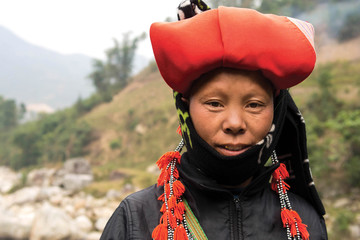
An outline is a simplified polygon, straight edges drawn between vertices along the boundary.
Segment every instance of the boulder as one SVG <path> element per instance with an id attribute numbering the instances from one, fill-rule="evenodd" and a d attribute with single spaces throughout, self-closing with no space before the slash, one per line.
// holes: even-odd
<path id="1" fill-rule="evenodd" d="M 63 168 L 60 169 L 55 173 L 53 183 L 54 186 L 58 186 L 62 188 L 66 191 L 73 193 L 78 191 L 82 189 L 88 185 L 93 181 L 93 177 L 90 164 L 86 159 L 80 158 L 73 159 L 67 160 L 64 164 Z"/>
<path id="2" fill-rule="evenodd" d="M 82 189 L 88 185 L 93 181 L 93 177 L 92 175 L 78 174 L 67 174 L 63 177 L 62 182 L 60 185 L 65 190 L 72 192 L 74 192 L 78 191 Z"/>
<path id="3" fill-rule="evenodd" d="M 353 240 L 354 239 L 360 239 L 360 226 L 356 225 L 350 225 L 349 228 L 350 234 Z"/>
<path id="4" fill-rule="evenodd" d="M 88 175 L 92 175 L 91 165 L 90 164 L 86 159 L 82 158 L 75 158 L 67 160 L 66 161 L 64 164 L 63 169 L 64 169 L 66 173 L 81 174 Z"/>
<path id="5" fill-rule="evenodd" d="M 29 172 L 29 173 L 27 176 L 27 180 L 26 182 L 28 186 L 40 186 L 45 187 L 50 186 L 51 182 L 56 170 L 54 169 L 40 168 L 42 169 L 35 169 Z"/>
<path id="6" fill-rule="evenodd" d="M 101 236 L 101 232 L 92 232 L 88 234 L 87 235 L 85 238 L 85 240 L 99 240 Z"/>
<path id="7" fill-rule="evenodd" d="M 102 232 L 104 230 L 105 226 L 109 219 L 110 218 L 106 218 L 102 217 L 100 218 L 98 218 L 95 223 L 95 229 L 98 231 Z"/>
<path id="8" fill-rule="evenodd" d="M 82 232 L 77 229 L 73 219 L 60 208 L 54 207 L 47 203 L 45 203 L 39 210 L 36 215 L 31 231 L 30 240 L 45 240 L 49 239 L 53 240 L 72 239 L 77 239 Z"/>
<path id="9" fill-rule="evenodd" d="M 92 230 L 93 226 L 92 222 L 90 220 L 87 216 L 82 215 L 75 218 L 75 222 L 76 228 L 82 230 L 84 232 L 90 232 Z"/>
<path id="10" fill-rule="evenodd" d="M 31 186 L 33 187 L 27 187 L 23 188 L 8 196 L 12 205 L 19 205 L 31 203 L 35 203 L 36 201 L 40 200 L 40 194 L 41 188 L 36 186 Z"/>
<path id="11" fill-rule="evenodd" d="M 33 221 L 33 215 L 30 213 L 22 215 L 15 215 L 13 212 L 0 209 L 0 239 L 10 239 L 17 240 L 28 239 Z"/>
<path id="12" fill-rule="evenodd" d="M 0 172 L 1 180 L 0 189 L 0 193 L 5 193 L 9 192 L 12 188 L 20 183 L 21 179 L 21 174 L 19 173 L 14 172 L 13 170 L 7 167 L 1 166 L 0 167 Z"/>

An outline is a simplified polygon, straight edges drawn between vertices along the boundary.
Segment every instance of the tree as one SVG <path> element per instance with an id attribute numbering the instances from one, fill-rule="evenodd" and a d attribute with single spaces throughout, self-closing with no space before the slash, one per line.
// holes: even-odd
<path id="1" fill-rule="evenodd" d="M 104 62 L 100 60 L 94 60 L 93 64 L 94 70 L 89 76 L 93 83 L 96 88 L 97 92 L 105 96 L 111 95 L 115 92 L 123 88 L 128 84 L 130 77 L 132 73 L 133 66 L 133 62 L 138 43 L 146 37 L 146 34 L 144 33 L 134 38 L 130 39 L 130 32 L 124 34 L 121 42 L 115 39 L 114 40 L 114 47 L 111 48 L 105 51 L 106 55 L 106 61 Z"/>
<path id="2" fill-rule="evenodd" d="M 0 128 L 2 131 L 6 131 L 11 129 L 17 126 L 19 121 L 23 116 L 26 110 L 24 104 L 22 104 L 18 107 L 16 104 L 15 100 L 9 99 L 4 99 L 1 95 L 0 98 Z"/>
<path id="3" fill-rule="evenodd" d="M 342 102 L 336 98 L 336 89 L 334 89 L 331 82 L 332 76 L 331 69 L 331 65 L 327 65 L 325 66 L 321 66 L 318 71 L 319 73 L 315 80 L 319 87 L 319 92 L 314 93 L 310 98 L 307 104 L 307 108 L 315 114 L 320 121 L 325 121 L 335 117 L 339 110 L 342 106 Z"/>
<path id="4" fill-rule="evenodd" d="M 360 35 L 360 26 L 359 28 L 360 20 L 360 14 L 359 12 L 355 12 L 353 13 L 348 15 L 340 31 L 339 36 L 338 38 L 340 42 L 346 41 L 356 37 Z"/>

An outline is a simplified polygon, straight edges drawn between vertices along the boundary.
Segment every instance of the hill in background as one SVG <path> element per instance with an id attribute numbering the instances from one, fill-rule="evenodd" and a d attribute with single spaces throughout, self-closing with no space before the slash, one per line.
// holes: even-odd
<path id="1" fill-rule="evenodd" d="M 84 98 L 88 97 L 94 90 L 92 83 L 87 77 L 92 71 L 92 58 L 86 55 L 78 54 L 64 55 L 29 43 L 23 40 L 4 27 L 0 26 L 0 95 L 8 99 L 13 99 L 26 105 L 34 110 L 43 110 L 47 111 L 65 108 L 71 106 L 79 97 Z M 135 56 L 134 72 L 137 72 L 149 63 L 147 58 L 140 56 Z"/>
<path id="2" fill-rule="evenodd" d="M 17 102 L 22 102 L 26 104 L 46 104 L 52 108 L 57 109 L 72 105 L 79 96 L 85 97 L 89 96 L 93 89 L 91 82 L 85 78 L 91 70 L 91 58 L 87 56 L 78 54 L 70 55 L 65 55 L 30 44 L 15 35 L 10 31 L 5 28 L 0 26 L 0 64 L 1 68 L 0 73 L 0 94 L 6 98 L 16 99 Z"/>

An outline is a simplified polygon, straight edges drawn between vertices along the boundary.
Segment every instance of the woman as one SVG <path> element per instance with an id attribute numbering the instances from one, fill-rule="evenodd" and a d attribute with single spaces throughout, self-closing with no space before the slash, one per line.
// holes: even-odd
<path id="1" fill-rule="evenodd" d="M 326 229 L 323 216 L 325 212 L 312 181 L 306 147 L 305 124 L 301 115 L 286 89 L 303 81 L 313 70 L 316 58 L 313 40 L 313 29 L 311 24 L 291 18 L 262 14 L 253 10 L 221 7 L 210 11 L 203 1 L 184 1 L 179 7 L 179 23 L 156 23 L 151 26 L 150 33 L 154 53 L 159 69 L 164 79 L 173 90 L 183 139 L 177 149 L 162 156 L 157 163 L 161 171 L 158 184 L 131 195 L 122 202 L 107 224 L 101 239 L 313 239 L 327 239 Z M 186 144 L 186 152 L 180 155 L 181 148 Z"/>

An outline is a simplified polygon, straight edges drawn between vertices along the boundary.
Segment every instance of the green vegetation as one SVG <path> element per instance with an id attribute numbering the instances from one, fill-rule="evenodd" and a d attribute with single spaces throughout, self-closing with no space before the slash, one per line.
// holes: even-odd
<path id="1" fill-rule="evenodd" d="M 360 27 L 359 29 L 360 21 L 360 12 L 357 11 L 348 15 L 342 28 L 340 31 L 338 39 L 341 42 L 351 39 L 355 37 L 360 36 Z"/>
<path id="2" fill-rule="evenodd" d="M 19 126 L 11 132 L 8 136 L 9 139 L 5 142 L 7 148 L 11 150 L 6 156 L 2 155 L 0 159 L 1 164 L 8 165 L 16 169 L 24 167 L 37 165 L 41 164 L 61 162 L 68 158 L 73 157 L 80 156 L 85 154 L 84 148 L 91 140 L 91 129 L 87 123 L 75 120 L 78 116 L 73 108 L 68 110 L 60 111 L 53 114 L 44 115 L 37 121 L 26 123 Z"/>
<path id="3" fill-rule="evenodd" d="M 146 37 L 145 33 L 142 34 L 130 40 L 130 33 L 125 33 L 121 42 L 115 39 L 114 40 L 114 47 L 113 47 L 105 51 L 107 58 L 105 62 L 97 59 L 94 60 L 93 65 L 94 71 L 88 76 L 91 80 L 102 100 L 106 102 L 111 101 L 113 95 L 126 86 L 129 82 L 132 71 L 132 67 L 133 61 L 138 44 L 142 40 Z"/>

